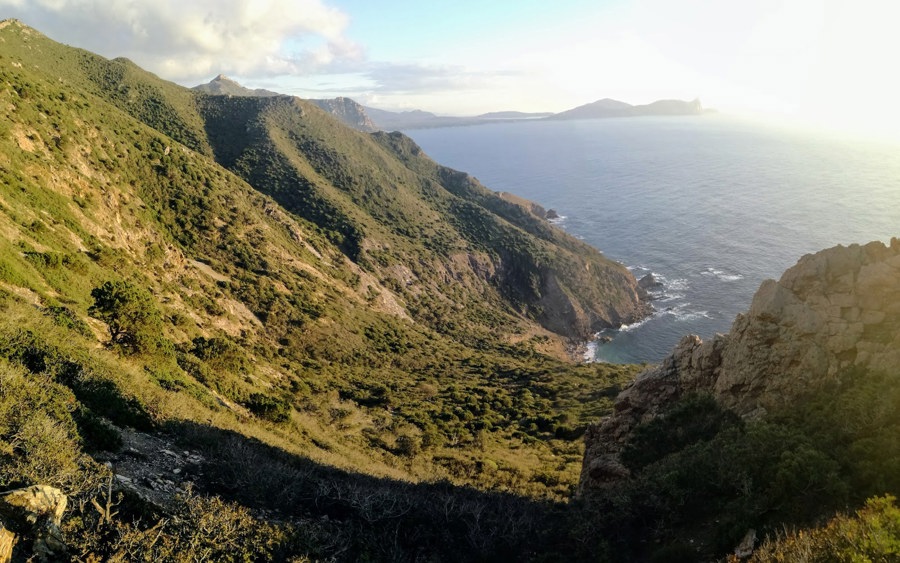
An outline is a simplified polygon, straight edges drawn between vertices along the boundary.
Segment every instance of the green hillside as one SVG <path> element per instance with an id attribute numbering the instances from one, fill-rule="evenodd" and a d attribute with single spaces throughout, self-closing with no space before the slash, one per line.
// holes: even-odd
<path id="1" fill-rule="evenodd" d="M 149 559 L 178 559 L 201 543 L 214 561 L 242 557 L 227 546 L 242 545 L 260 557 L 405 558 L 445 550 L 444 560 L 524 553 L 545 518 L 569 497 L 576 483 L 583 449 L 579 436 L 586 424 L 607 412 L 616 391 L 637 372 L 634 366 L 577 365 L 565 360 L 564 346 L 598 328 L 643 314 L 633 280 L 622 267 L 468 178 L 430 162 L 406 137 L 362 134 L 347 128 L 311 104 L 292 98 L 238 98 L 207 96 L 167 83 L 124 60 L 109 60 L 56 43 L 16 21 L 0 23 L 0 233 L 0 420 L 0 490 L 39 482 L 60 487 L 71 499 L 65 532 L 73 557 L 126 558 L 133 548 Z M 139 446 L 152 441 L 202 457 L 201 468 L 170 490 L 149 478 L 121 480 L 139 455 L 151 471 L 153 455 Z M 96 509 L 91 501 L 119 503 L 117 519 Z M 226 528 L 240 524 L 244 540 L 226 539 Z M 105 493 L 110 471 L 112 467 L 119 492 Z M 273 509 L 280 515 L 272 524 L 262 516 Z"/>
<path id="2" fill-rule="evenodd" d="M 348 128 L 313 103 L 286 96 L 217 96 L 168 83 L 123 59 L 110 60 L 55 42 L 15 20 L 0 21 L 0 435 L 0 561 L 8 532 L 18 536 L 12 561 L 674 561 L 716 560 L 758 537 L 755 561 L 893 561 L 898 557 L 900 473 L 900 392 L 892 373 L 844 370 L 831 385 L 763 415 L 741 418 L 708 395 L 688 393 L 652 417 L 645 408 L 668 400 L 681 372 L 645 372 L 642 384 L 628 386 L 643 366 L 576 363 L 577 345 L 600 328 L 634 320 L 648 312 L 629 271 L 547 222 L 541 206 L 509 194 L 497 194 L 466 174 L 440 166 L 402 133 L 364 133 Z M 621 469 L 600 456 L 583 467 L 620 480 L 575 494 L 588 438 L 607 420 L 634 418 L 632 429 L 619 432 Z M 69 500 L 60 525 L 9 516 L 7 491 L 34 485 L 57 487 Z M 896 318 L 877 314 L 862 334 L 888 355 L 896 338 Z M 756 360 L 792 347 L 796 340 L 767 330 L 747 330 L 764 343 L 747 350 Z M 680 368 L 719 368 L 693 350 L 677 362 Z M 896 263 L 876 271 L 889 289 Z"/>

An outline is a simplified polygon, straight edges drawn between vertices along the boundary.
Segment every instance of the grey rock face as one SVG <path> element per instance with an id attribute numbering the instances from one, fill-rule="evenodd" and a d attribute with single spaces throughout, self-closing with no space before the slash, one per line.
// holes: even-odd
<path id="1" fill-rule="evenodd" d="M 617 397 L 614 414 L 587 429 L 586 450 L 579 490 L 607 486 L 629 476 L 618 456 L 637 425 L 663 413 L 684 394 L 694 392 L 708 393 L 724 406 L 747 418 L 762 417 L 768 412 L 788 407 L 792 402 L 855 369 L 885 371 L 900 365 L 900 239 L 893 238 L 889 246 L 877 241 L 864 245 L 840 246 L 803 257 L 777 281 L 766 280 L 754 296 L 749 312 L 737 316 L 730 332 L 704 342 L 697 336 L 685 336 L 663 363 L 643 372 Z"/>

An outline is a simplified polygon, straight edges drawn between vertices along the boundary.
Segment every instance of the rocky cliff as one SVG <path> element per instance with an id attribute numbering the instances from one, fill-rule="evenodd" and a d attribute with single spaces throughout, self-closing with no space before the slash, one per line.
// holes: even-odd
<path id="1" fill-rule="evenodd" d="M 729 333 L 703 342 L 698 336 L 686 336 L 661 364 L 642 373 L 617 397 L 614 414 L 587 429 L 586 450 L 580 485 L 580 491 L 617 482 L 629 474 L 620 461 L 620 454 L 636 426 L 663 413 L 683 395 L 693 392 L 710 393 L 720 404 L 745 417 L 755 418 L 784 408 L 805 395 L 856 370 L 888 370 L 900 365 L 900 239 L 894 238 L 888 246 L 880 242 L 831 248 L 802 258 L 777 281 L 767 279 L 758 290 L 747 313 L 738 315 Z"/>
<path id="2" fill-rule="evenodd" d="M 373 132 L 380 129 L 371 120 L 364 107 L 353 100 L 345 97 L 338 97 L 333 99 L 311 99 L 310 101 L 337 118 L 345 124 L 357 130 L 365 132 Z"/>

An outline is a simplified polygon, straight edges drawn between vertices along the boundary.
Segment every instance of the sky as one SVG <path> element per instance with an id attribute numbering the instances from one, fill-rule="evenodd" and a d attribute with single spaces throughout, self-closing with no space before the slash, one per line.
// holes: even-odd
<path id="1" fill-rule="evenodd" d="M 389 110 L 421 109 L 447 115 L 470 115 L 503 110 L 557 112 L 607 97 L 638 105 L 660 99 L 701 99 L 704 105 L 725 112 L 795 121 L 817 126 L 900 135 L 900 75 L 896 58 L 900 55 L 900 2 L 885 0 L 195 0 L 0 0 L 0 17 L 15 17 L 59 41 L 112 57 L 124 56 L 162 77 L 190 87 L 205 82 L 222 73 L 251 88 L 265 88 L 306 98 L 351 97 L 362 104 Z"/>

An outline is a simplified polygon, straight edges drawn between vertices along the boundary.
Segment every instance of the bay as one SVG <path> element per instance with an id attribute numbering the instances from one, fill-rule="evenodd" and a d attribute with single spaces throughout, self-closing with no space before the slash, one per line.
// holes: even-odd
<path id="1" fill-rule="evenodd" d="M 900 236 L 900 151 L 893 145 L 761 125 L 714 115 L 566 121 L 530 121 L 405 131 L 437 162 L 473 175 L 490 189 L 514 193 L 554 209 L 563 217 L 560 226 L 630 268 L 638 278 L 652 271 L 664 284 L 653 304 L 658 312 L 642 323 L 610 332 L 612 342 L 591 344 L 591 359 L 614 362 L 656 362 L 663 358 L 684 334 L 694 333 L 704 338 L 729 330 L 736 314 L 747 309 L 754 293 L 765 278 L 776 278 L 805 254 L 839 244 L 863 243 Z"/>

